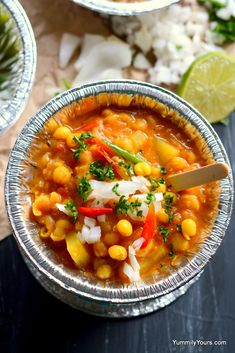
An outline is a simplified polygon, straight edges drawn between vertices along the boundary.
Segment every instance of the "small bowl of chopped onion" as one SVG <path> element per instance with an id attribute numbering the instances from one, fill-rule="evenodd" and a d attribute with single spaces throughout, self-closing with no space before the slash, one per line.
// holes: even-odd
<path id="1" fill-rule="evenodd" d="M 92 0 L 71 0 L 79 5 L 86 7 L 94 11 L 100 12 L 106 14 L 115 15 L 130 16 L 139 14 L 153 11 L 161 9 L 179 1 L 180 0 L 98 0 L 100 1 Z"/>
<path id="2" fill-rule="evenodd" d="M 33 83 L 36 66 L 36 46 L 33 32 L 30 23 L 24 10 L 18 1 L 10 0 L 3 0 L 0 4 L 0 32 L 1 30 L 0 57 L 0 134 L 13 124 L 20 115 L 24 107 Z"/>
<path id="3" fill-rule="evenodd" d="M 50 293 L 75 308 L 96 315 L 111 317 L 131 317 L 150 313 L 167 305 L 183 294 L 198 279 L 204 268 L 219 246 L 224 237 L 231 216 L 233 199 L 233 182 L 231 173 L 219 182 L 213 182 L 177 192 L 168 181 L 169 176 L 219 162 L 230 164 L 220 139 L 207 121 L 191 106 L 176 95 L 162 88 L 147 83 L 124 81 L 103 81 L 89 84 L 69 90 L 53 98 L 30 119 L 21 132 L 10 155 L 5 182 L 6 206 L 16 241 L 27 265 L 38 280 Z"/>

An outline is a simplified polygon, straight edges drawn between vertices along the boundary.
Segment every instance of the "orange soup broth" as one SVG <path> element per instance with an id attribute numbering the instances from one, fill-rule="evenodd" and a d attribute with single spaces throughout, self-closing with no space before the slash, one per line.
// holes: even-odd
<path id="1" fill-rule="evenodd" d="M 68 223 L 64 232 L 81 231 L 85 216 L 79 215 L 74 224 L 69 217 L 58 210 L 55 205 L 56 201 L 62 205 L 72 199 L 76 206 L 83 205 L 90 206 L 90 201 L 84 202 L 77 192 L 77 184 L 79 179 L 86 175 L 88 180 L 95 177 L 89 175 L 89 162 L 100 160 L 105 163 L 105 159 L 101 156 L 93 143 L 89 144 L 87 150 L 79 155 L 82 160 L 75 160 L 72 148 L 77 148 L 72 138 L 55 138 L 55 131 L 61 126 L 67 127 L 73 135 L 89 131 L 95 136 L 101 136 L 119 146 L 134 154 L 140 154 L 152 167 L 152 177 L 159 179 L 177 173 L 198 168 L 212 162 L 200 149 L 186 132 L 172 121 L 149 109 L 126 108 L 111 106 L 107 108 L 101 107 L 90 111 L 89 99 L 88 101 L 89 109 L 86 109 L 86 99 L 82 111 L 76 102 L 59 112 L 46 123 L 44 128 L 35 139 L 29 153 L 29 159 L 36 165 L 29 186 L 33 206 L 40 195 L 46 195 L 48 205 L 39 205 L 39 211 L 31 210 L 31 219 L 37 223 L 42 238 L 57 256 L 58 262 L 72 268 L 77 268 L 66 248 L 66 233 L 64 238 L 58 241 L 52 241 L 50 234 L 55 230 L 55 222 L 62 218 Z M 157 227 L 161 225 L 169 229 L 169 234 L 166 242 L 157 228 L 155 236 L 145 249 L 140 249 L 136 256 L 141 268 L 140 269 L 141 278 L 145 278 L 157 272 L 166 272 L 181 262 L 183 258 L 195 253 L 209 233 L 216 213 L 218 189 L 217 183 L 212 183 L 176 193 L 176 200 L 171 206 L 171 212 L 175 215 L 171 223 L 162 223 L 156 214 Z M 118 215 L 113 213 L 106 215 L 105 223 L 98 223 L 101 227 L 101 241 L 104 246 L 100 256 L 95 256 L 94 244 L 84 244 L 91 259 L 86 266 L 77 266 L 86 272 L 88 276 L 97 277 L 97 268 L 107 263 L 112 269 L 108 280 L 128 283 L 128 279 L 122 272 L 123 261 L 117 261 L 111 258 L 107 252 L 110 246 L 117 244 L 126 248 L 141 236 L 145 222 L 131 219 L 128 215 Z M 164 165 L 155 151 L 154 140 L 156 136 L 162 138 L 179 151 L 178 156 L 185 162 L 181 167 L 170 160 Z M 53 171 L 56 165 L 64 165 L 71 173 L 70 183 L 56 183 L 53 179 Z M 183 236 L 181 226 L 182 221 L 189 218 L 195 220 L 197 227 L 196 235 L 187 239 Z M 116 225 L 119 219 L 126 219 L 131 222 L 133 229 L 132 236 L 124 237 L 116 230 Z M 165 167 L 167 175 L 162 174 L 160 167 Z M 174 192 L 170 187 L 166 187 L 166 192 Z M 115 181 L 122 179 L 115 173 Z M 114 207 L 115 203 L 110 201 L 108 206 Z"/>

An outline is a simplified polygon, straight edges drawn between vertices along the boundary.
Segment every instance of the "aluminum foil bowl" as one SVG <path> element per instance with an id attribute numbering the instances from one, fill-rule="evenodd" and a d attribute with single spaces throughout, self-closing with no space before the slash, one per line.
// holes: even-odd
<path id="1" fill-rule="evenodd" d="M 18 57 L 14 65 L 14 71 L 11 75 L 9 84 L 0 93 L 0 134 L 2 133 L 16 121 L 19 117 L 23 110 L 33 84 L 36 66 L 36 46 L 33 32 L 30 23 L 24 10 L 17 0 L 1 0 L 0 6 L 4 8 L 9 13 L 11 17 L 10 21 L 13 28 L 11 34 L 17 38 L 19 49 Z"/>
<path id="2" fill-rule="evenodd" d="M 128 16 L 140 14 L 149 12 L 164 8 L 175 3 L 179 2 L 179 0 L 144 0 L 140 2 L 120 2 L 109 0 L 71 0 L 79 5 L 86 7 L 94 11 L 112 15 L 117 15 Z"/>
<path id="3" fill-rule="evenodd" d="M 223 238 L 231 216 L 233 197 L 233 183 L 231 171 L 228 177 L 221 181 L 219 198 L 218 213 L 211 232 L 197 253 L 189 259 L 183 266 L 164 277 L 154 276 L 149 280 L 139 284 L 135 283 L 130 285 L 108 284 L 87 278 L 84 274 L 76 272 L 59 264 L 51 250 L 40 240 L 35 224 L 29 221 L 30 195 L 23 182 L 26 166 L 27 152 L 37 132 L 41 130 L 45 122 L 54 114 L 62 108 L 75 101 L 79 101 L 85 97 L 96 96 L 102 93 L 109 93 L 126 94 L 130 96 L 137 95 L 141 98 L 141 105 L 151 99 L 158 104 L 162 104 L 168 113 L 173 109 L 180 114 L 184 120 L 195 127 L 207 144 L 215 160 L 229 165 L 229 161 L 221 141 L 209 123 L 193 107 L 171 92 L 159 87 L 150 84 L 133 81 L 104 81 L 85 85 L 79 88 L 72 89 L 52 99 L 31 118 L 20 134 L 10 155 L 5 182 L 5 189 L 6 205 L 9 217 L 14 233 L 15 238 L 26 262 L 34 275 L 47 290 L 71 306 L 89 313 L 103 316 L 116 317 L 128 317 L 142 315 L 153 311 L 165 306 L 184 293 L 199 276 L 208 262 L 219 246 Z"/>

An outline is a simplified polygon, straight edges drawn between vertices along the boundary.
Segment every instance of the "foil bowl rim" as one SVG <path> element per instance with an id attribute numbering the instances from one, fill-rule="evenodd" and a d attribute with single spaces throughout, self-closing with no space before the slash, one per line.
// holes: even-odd
<path id="1" fill-rule="evenodd" d="M 19 78 L 19 86 L 14 92 L 13 99 L 9 99 L 7 109 L 0 110 L 0 114 L 3 116 L 4 124 L 0 128 L 0 135 L 3 133 L 15 123 L 20 116 L 25 106 L 33 85 L 36 69 L 37 53 L 36 48 L 36 44 L 34 35 L 31 24 L 24 9 L 18 0 L 2 0 L 2 4 L 7 10 L 11 16 L 15 23 L 17 28 L 22 45 L 22 54 L 23 58 L 22 63 L 23 67 L 22 72 Z"/>
<path id="2" fill-rule="evenodd" d="M 96 82 L 71 89 L 51 99 L 32 116 L 19 135 L 9 157 L 5 181 L 5 201 L 9 219 L 13 228 L 14 234 L 20 248 L 37 269 L 58 285 L 69 291 L 86 298 L 104 302 L 128 303 L 145 300 L 158 297 L 170 292 L 184 284 L 194 277 L 204 268 L 206 264 L 216 251 L 223 239 L 231 217 L 233 201 L 233 181 L 231 169 L 228 177 L 221 181 L 224 187 L 220 194 L 220 202 L 225 209 L 220 209 L 217 216 L 211 233 L 195 256 L 191 259 L 187 265 L 181 268 L 174 273 L 158 282 L 140 287 L 136 286 L 124 286 L 121 288 L 103 288 L 88 284 L 76 282 L 76 287 L 70 277 L 61 269 L 59 270 L 50 264 L 50 260 L 45 258 L 33 247 L 29 248 L 26 241 L 30 241 L 31 234 L 27 234 L 26 227 L 22 218 L 22 211 L 17 203 L 14 206 L 14 211 L 11 204 L 12 197 L 18 201 L 20 186 L 20 178 L 17 179 L 17 172 L 20 173 L 20 162 L 24 160 L 27 150 L 21 152 L 22 159 L 20 159 L 20 154 L 18 148 L 22 140 L 27 137 L 28 148 L 33 138 L 38 131 L 32 126 L 36 119 L 40 119 L 41 128 L 47 119 L 63 107 L 75 101 L 85 97 L 98 95 L 99 93 L 106 92 L 136 94 L 152 97 L 176 110 L 186 118 L 202 133 L 202 127 L 206 129 L 204 133 L 209 133 L 209 137 L 214 141 L 208 143 L 210 149 L 218 151 L 220 160 L 224 161 L 230 166 L 229 160 L 223 145 L 215 131 L 202 115 L 189 104 L 175 94 L 165 89 L 148 83 L 131 80 L 106 80 L 104 81 Z M 15 173 L 14 178 L 11 174 L 11 168 L 15 169 Z M 15 210 L 19 217 L 19 224 L 16 219 Z M 198 121 L 202 124 L 201 128 L 197 126 Z M 28 130 L 33 129 L 33 134 Z M 212 142 L 216 145 L 211 147 Z M 39 258 L 34 258 L 36 254 Z"/>
<path id="3" fill-rule="evenodd" d="M 94 11 L 110 15 L 129 16 L 138 15 L 159 10 L 179 2 L 181 0 L 145 0 L 141 2 L 128 3 L 122 2 L 115 2 L 111 0 L 99 0 L 98 2 L 95 0 L 71 0 L 76 4 Z"/>

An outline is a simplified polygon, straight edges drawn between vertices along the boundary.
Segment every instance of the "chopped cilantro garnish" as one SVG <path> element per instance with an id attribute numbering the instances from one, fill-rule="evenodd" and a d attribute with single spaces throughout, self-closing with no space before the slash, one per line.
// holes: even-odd
<path id="1" fill-rule="evenodd" d="M 134 176 L 135 175 L 133 167 L 130 163 L 126 162 L 125 162 L 122 160 L 118 162 L 119 166 L 124 166 L 122 167 L 126 168 L 130 176 Z"/>
<path id="2" fill-rule="evenodd" d="M 64 206 L 67 211 L 69 211 L 70 216 L 73 223 L 75 223 L 77 219 L 78 215 L 78 212 L 76 206 L 73 201 L 69 201 L 64 205 L 66 206 Z"/>
<path id="3" fill-rule="evenodd" d="M 113 180 L 115 176 L 114 173 L 111 162 L 106 169 L 105 165 L 100 161 L 98 159 L 97 161 L 90 163 L 89 170 L 98 180 L 104 181 L 105 179 L 109 179 Z"/>
<path id="4" fill-rule="evenodd" d="M 167 242 L 167 239 L 170 234 L 170 228 L 166 227 L 165 227 L 162 225 L 160 225 L 159 228 L 159 230 L 164 242 Z"/>
<path id="5" fill-rule="evenodd" d="M 164 167 L 160 167 L 160 171 L 162 175 L 166 175 L 167 171 L 166 173 L 166 168 Z"/>
<path id="6" fill-rule="evenodd" d="M 80 153 L 86 150 L 88 146 L 88 144 L 84 143 L 84 141 L 90 138 L 92 138 L 94 137 L 92 133 L 88 131 L 88 132 L 83 133 L 79 136 L 81 137 L 74 136 L 73 139 L 77 144 L 77 148 L 71 149 L 74 154 L 74 158 L 77 159 L 79 159 L 80 155 Z"/>
<path id="7" fill-rule="evenodd" d="M 160 185 L 165 183 L 164 179 L 162 177 L 158 179 L 154 178 L 155 177 L 150 177 L 151 187 L 150 186 L 151 191 L 155 191 L 156 189 L 160 187 Z"/>
<path id="8" fill-rule="evenodd" d="M 121 196 L 118 192 L 117 190 L 119 186 L 118 182 L 117 184 L 114 185 L 112 189 L 112 190 L 117 196 Z"/>
<path id="9" fill-rule="evenodd" d="M 78 193 L 83 199 L 85 201 L 87 200 L 88 196 L 92 189 L 90 184 L 87 178 L 85 177 L 84 177 L 79 181 L 78 186 L 77 193 L 78 191 Z"/>
<path id="10" fill-rule="evenodd" d="M 127 214 L 128 212 L 133 213 L 135 209 L 141 206 L 141 202 L 140 202 L 137 200 L 133 202 L 129 202 L 125 197 L 126 196 L 122 195 L 116 205 L 115 208 L 117 214 Z M 136 212 L 138 213 L 138 211 Z M 138 214 L 136 215 L 138 216 Z"/>
<path id="11" fill-rule="evenodd" d="M 165 213 L 168 215 L 169 219 L 169 223 L 171 224 L 175 216 L 173 212 L 172 213 L 172 208 L 173 196 L 172 196 L 168 194 L 164 194 L 165 203 L 164 201 L 163 205 L 165 206 Z"/>
<path id="12" fill-rule="evenodd" d="M 173 259 L 175 256 L 175 252 L 173 246 L 173 244 L 171 243 L 168 245 L 170 246 L 170 250 L 169 255 L 170 259 Z"/>
<path id="13" fill-rule="evenodd" d="M 148 205 L 150 205 L 150 203 L 156 200 L 155 196 L 153 192 L 149 192 L 146 197 L 146 199 L 145 203 Z"/>
<path id="14" fill-rule="evenodd" d="M 142 210 L 138 210 L 137 212 L 137 216 L 140 217 L 142 217 L 143 213 L 143 211 Z"/>

